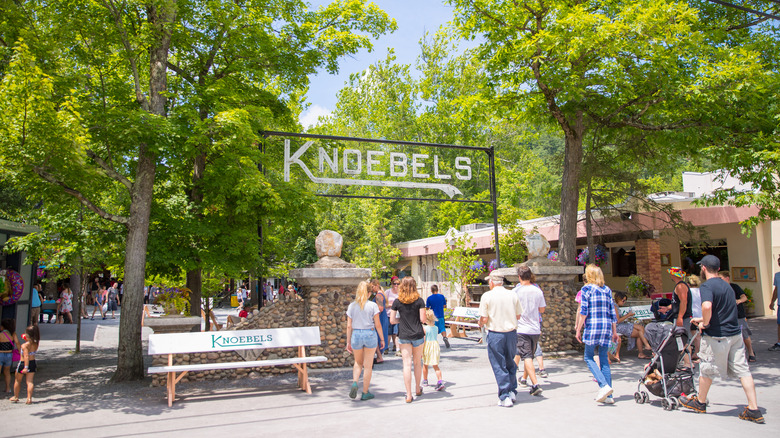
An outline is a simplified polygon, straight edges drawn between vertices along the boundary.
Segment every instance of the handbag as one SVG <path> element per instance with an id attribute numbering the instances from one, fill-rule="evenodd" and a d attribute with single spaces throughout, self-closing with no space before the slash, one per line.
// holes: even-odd
<path id="1" fill-rule="evenodd" d="M 21 356 L 20 352 L 18 348 L 13 341 L 13 339 L 9 336 L 7 332 L 6 331 L 5 335 L 12 344 L 14 347 L 12 350 L 12 360 L 13 362 L 17 362 L 21 360 Z"/>
<path id="2" fill-rule="evenodd" d="M 108 307 L 107 303 L 106 303 L 102 305 L 102 310 L 105 314 L 106 311 L 107 313 Z"/>

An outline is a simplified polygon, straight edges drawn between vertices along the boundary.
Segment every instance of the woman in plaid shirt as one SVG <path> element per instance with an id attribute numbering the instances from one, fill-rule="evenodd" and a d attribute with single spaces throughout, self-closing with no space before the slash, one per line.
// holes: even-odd
<path id="1" fill-rule="evenodd" d="M 614 403 L 612 396 L 612 387 L 611 372 L 608 357 L 610 341 L 617 342 L 618 336 L 616 329 L 616 315 L 614 307 L 614 302 L 610 288 L 605 285 L 602 271 L 598 266 L 591 264 L 586 267 L 585 274 L 585 285 L 582 290 L 580 311 L 577 316 L 576 329 L 576 337 L 578 341 L 585 344 L 584 360 L 600 387 L 596 397 L 596 401 L 610 404 Z M 599 346 L 599 365 L 594 361 L 595 348 Z"/>

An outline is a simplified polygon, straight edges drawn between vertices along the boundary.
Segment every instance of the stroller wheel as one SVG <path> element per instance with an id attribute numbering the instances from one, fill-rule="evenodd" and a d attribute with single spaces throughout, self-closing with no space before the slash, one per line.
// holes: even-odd
<path id="1" fill-rule="evenodd" d="M 642 398 L 642 403 L 646 403 L 649 402 L 650 398 L 648 393 L 644 391 L 641 392 Z"/>
<path id="2" fill-rule="evenodd" d="M 670 397 L 665 397 L 662 401 L 662 406 L 664 410 L 671 411 L 675 409 L 676 404 L 674 399 Z"/>
<path id="3" fill-rule="evenodd" d="M 677 397 L 670 397 L 671 404 L 672 406 L 671 410 L 679 409 L 678 408 L 682 405 Z"/>
<path id="4" fill-rule="evenodd" d="M 644 403 L 644 399 L 643 396 L 639 392 L 635 392 L 634 395 L 635 402 L 638 404 L 642 404 Z"/>

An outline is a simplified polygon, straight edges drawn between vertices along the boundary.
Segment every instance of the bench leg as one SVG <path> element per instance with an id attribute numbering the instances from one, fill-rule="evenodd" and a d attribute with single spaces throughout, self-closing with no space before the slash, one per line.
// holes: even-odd
<path id="1" fill-rule="evenodd" d="M 175 373 L 169 372 L 167 375 L 167 382 L 168 402 L 168 406 L 172 408 L 172 403 L 175 397 Z"/>
<path id="2" fill-rule="evenodd" d="M 301 364 L 295 364 L 294 366 L 298 372 L 298 385 L 300 389 L 304 391 L 308 394 L 312 393 L 308 378 L 308 374 L 307 363 Z M 306 357 L 305 350 L 303 346 L 298 346 L 298 357 Z"/>

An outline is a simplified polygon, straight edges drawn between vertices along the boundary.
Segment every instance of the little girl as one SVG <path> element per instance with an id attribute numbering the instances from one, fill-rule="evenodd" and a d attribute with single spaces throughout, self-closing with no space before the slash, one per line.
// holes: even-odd
<path id="1" fill-rule="evenodd" d="M 33 325 L 28 327 L 21 338 L 26 341 L 21 347 L 21 359 L 17 367 L 16 374 L 16 379 L 14 387 L 14 396 L 9 400 L 12 402 L 18 402 L 21 388 L 22 375 L 26 375 L 27 387 L 27 397 L 26 404 L 32 404 L 33 384 L 34 375 L 37 369 L 35 358 L 39 343 L 40 337 L 38 326 Z"/>
<path id="2" fill-rule="evenodd" d="M 425 342 L 423 352 L 423 380 L 422 385 L 427 386 L 428 367 L 432 366 L 436 374 L 438 381 L 435 388 L 436 392 L 444 389 L 444 385 L 442 379 L 442 373 L 438 365 L 440 358 L 440 348 L 438 342 L 438 327 L 435 325 L 437 320 L 431 308 L 426 310 Z"/>

